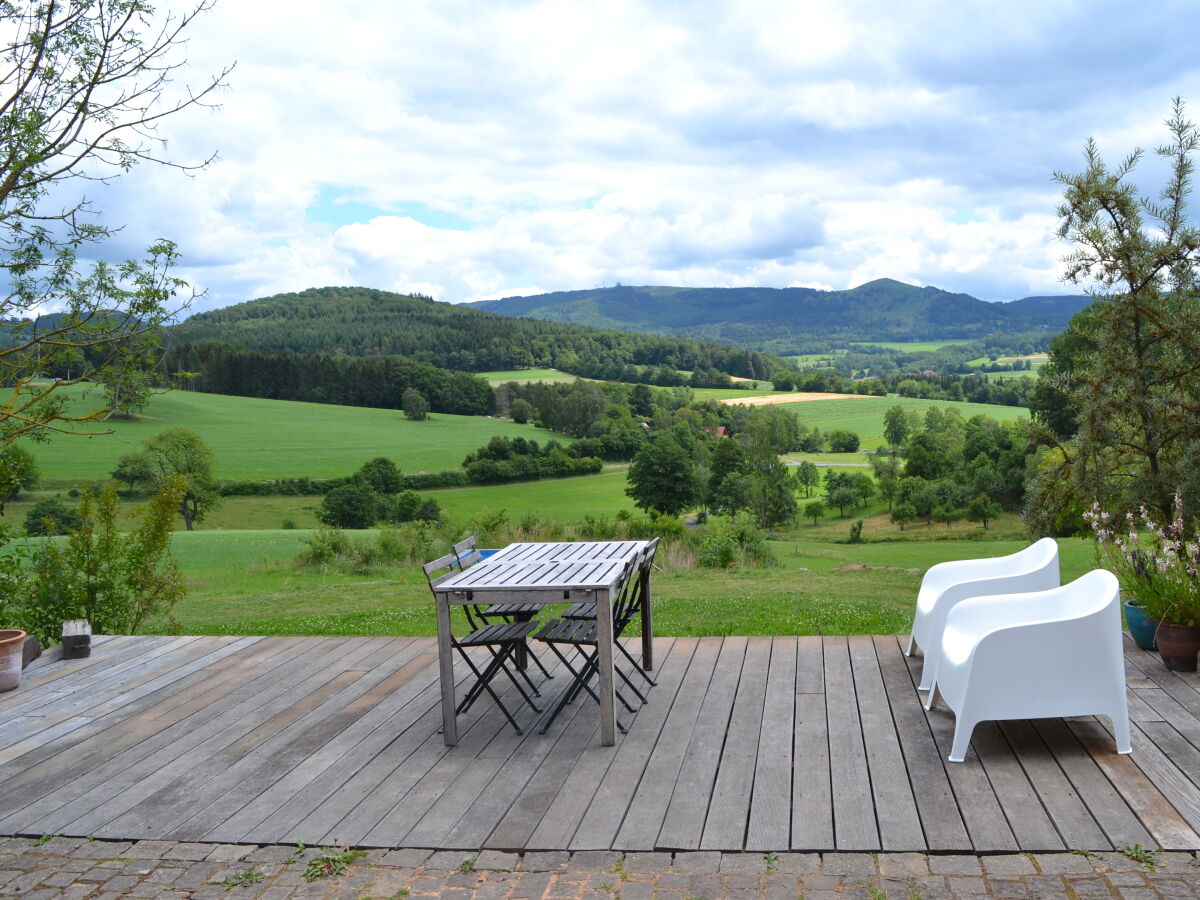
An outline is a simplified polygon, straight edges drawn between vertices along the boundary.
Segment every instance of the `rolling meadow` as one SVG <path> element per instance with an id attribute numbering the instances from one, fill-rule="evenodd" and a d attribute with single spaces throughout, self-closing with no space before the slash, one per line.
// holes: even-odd
<path id="1" fill-rule="evenodd" d="M 685 558 L 667 563 L 655 579 L 656 631 L 667 635 L 899 633 L 907 629 L 921 571 L 945 559 L 1010 553 L 1025 543 L 1019 522 L 1009 514 L 984 529 L 971 524 L 895 527 L 880 500 L 843 517 L 833 511 L 814 522 L 802 520 L 769 535 L 776 566 L 727 570 L 698 569 Z M 409 421 L 398 411 L 224 396 L 185 391 L 155 395 L 141 417 L 89 425 L 90 435 L 62 435 L 32 447 L 43 481 L 33 493 L 7 505 L 7 519 L 18 524 L 33 501 L 54 495 L 65 501 L 71 488 L 104 480 L 120 456 L 164 429 L 181 426 L 194 430 L 212 447 L 221 479 L 332 478 L 347 476 L 372 457 L 387 456 L 404 472 L 457 469 L 465 455 L 497 435 L 569 442 L 560 435 L 505 419 L 437 414 L 422 422 Z M 153 629 L 206 634 L 433 634 L 434 622 L 427 586 L 414 564 L 300 566 L 295 562 L 315 533 L 320 496 L 227 497 L 193 532 L 176 531 L 172 548 L 190 586 L 171 621 L 154 622 Z M 609 464 L 597 475 L 421 492 L 437 500 L 447 524 L 439 531 L 446 541 L 478 529 L 480 520 L 516 522 L 533 517 L 544 530 L 591 518 L 607 522 L 637 511 L 624 491 L 626 464 Z M 868 449 L 883 443 L 883 413 L 896 403 L 920 413 L 934 405 L 1008 420 L 1026 415 L 1024 409 L 897 398 L 835 398 L 785 404 L 809 427 L 854 429 Z M 868 461 L 863 454 L 791 454 L 790 458 L 860 472 Z M 1064 578 L 1084 571 L 1091 560 L 1085 543 L 1063 541 Z M 773 391 L 696 390 L 697 399 L 739 400 Z M 865 544 L 845 544 L 849 522 L 863 519 Z M 377 531 L 352 532 L 354 540 L 369 544 Z M 502 381 L 517 373 L 490 373 Z"/>

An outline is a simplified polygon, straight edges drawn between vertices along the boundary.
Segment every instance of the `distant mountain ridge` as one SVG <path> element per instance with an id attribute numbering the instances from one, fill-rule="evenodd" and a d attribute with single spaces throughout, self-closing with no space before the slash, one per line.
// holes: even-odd
<path id="1" fill-rule="evenodd" d="M 1070 317 L 1093 301 L 1084 295 L 1038 296 L 1003 303 L 983 301 L 967 294 L 948 292 L 935 287 L 919 287 L 884 278 L 845 291 L 825 291 L 808 288 L 694 288 L 621 285 L 599 289 L 559 292 L 472 303 L 472 307 L 504 315 L 721 342 L 756 349 L 787 353 L 789 346 L 817 338 L 866 341 L 969 340 L 996 334 L 1038 331 L 1056 333 L 1065 329 Z"/>

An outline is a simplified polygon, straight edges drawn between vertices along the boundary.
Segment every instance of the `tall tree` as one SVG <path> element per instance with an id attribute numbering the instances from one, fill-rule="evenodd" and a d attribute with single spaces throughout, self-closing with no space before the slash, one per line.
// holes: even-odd
<path id="1" fill-rule="evenodd" d="M 1097 501 L 1115 513 L 1145 505 L 1162 521 L 1170 521 L 1175 492 L 1185 494 L 1188 518 L 1194 523 L 1200 510 L 1200 475 L 1194 462 L 1200 452 L 1200 302 L 1197 298 L 1200 232 L 1187 218 L 1200 130 L 1185 117 L 1183 101 L 1177 99 L 1166 123 L 1171 139 L 1156 151 L 1170 165 L 1170 175 L 1155 198 L 1142 196 L 1132 178 L 1143 153 L 1137 149 L 1111 170 L 1092 139 L 1086 144 L 1084 172 L 1054 175 L 1065 188 L 1058 235 L 1076 246 L 1066 258 L 1065 280 L 1087 286 L 1096 303 L 1093 312 L 1072 324 L 1082 339 L 1071 372 L 1059 372 L 1056 385 L 1076 414 L 1078 430 L 1073 440 L 1063 440 L 1046 426 L 1036 430 L 1038 438 L 1051 447 L 1032 486 L 1029 522 L 1035 530 L 1047 530 L 1069 502 L 1083 507 Z"/>
<path id="2" fill-rule="evenodd" d="M 885 412 L 884 423 L 884 436 L 890 446 L 895 450 L 902 446 L 913 428 L 910 416 L 903 406 L 898 404 L 891 407 Z"/>
<path id="3" fill-rule="evenodd" d="M 199 435 L 187 428 L 177 427 L 160 433 L 146 440 L 144 453 L 159 482 L 165 484 L 176 478 L 181 480 L 184 488 L 179 497 L 178 511 L 184 519 L 186 530 L 190 531 L 219 501 L 220 497 L 213 472 L 214 458 L 211 450 Z"/>
<path id="4" fill-rule="evenodd" d="M 81 257 L 94 258 L 113 230 L 82 197 L 72 199 L 71 183 L 112 180 L 143 160 L 177 166 L 160 155 L 166 144 L 154 134 L 161 120 L 205 101 L 229 70 L 191 90 L 167 88 L 179 67 L 183 32 L 208 3 L 180 16 L 156 17 L 152 6 L 139 0 L 5 0 L 0 3 L 0 28 L 4 43 L 0 55 L 0 277 L 0 374 L 9 390 L 0 401 L 0 445 L 24 435 L 44 436 L 48 429 L 70 430 L 73 424 L 102 417 L 108 409 L 99 399 L 84 409 L 66 406 L 59 388 L 105 373 L 108 379 L 151 367 L 158 328 L 193 297 L 186 283 L 170 274 L 179 254 L 172 241 L 154 242 L 140 259 L 85 265 Z"/>
<path id="5" fill-rule="evenodd" d="M 423 395 L 417 389 L 409 388 L 402 394 L 402 407 L 407 418 L 413 421 L 424 421 L 428 416 L 430 405 Z"/>
<path id="6" fill-rule="evenodd" d="M 636 455 L 627 475 L 628 482 L 626 492 L 639 508 L 667 515 L 677 515 L 697 502 L 700 495 L 700 486 L 693 457 L 671 434 L 661 434 L 646 442 Z"/>

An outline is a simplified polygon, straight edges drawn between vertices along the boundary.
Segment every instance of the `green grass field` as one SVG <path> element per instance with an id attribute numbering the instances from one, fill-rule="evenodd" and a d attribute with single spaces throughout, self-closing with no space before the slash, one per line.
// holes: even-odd
<path id="1" fill-rule="evenodd" d="M 692 389 L 693 394 L 696 401 L 703 401 L 714 400 L 719 401 L 730 398 L 746 398 L 771 394 L 776 392 L 771 388 L 750 389 L 718 388 L 696 388 Z"/>
<path id="2" fill-rule="evenodd" d="M 934 340 L 930 341 L 898 342 L 894 341 L 856 341 L 849 346 L 866 346 L 886 348 L 904 352 L 933 352 L 947 346 L 963 345 L 970 342 L 965 340 Z"/>
<path id="3" fill-rule="evenodd" d="M 992 381 L 1002 381 L 1026 376 L 1037 377 L 1038 370 L 1048 362 L 1048 353 L 1042 353 L 1023 356 L 1006 356 L 998 357 L 997 362 L 1010 364 L 1017 360 L 1030 360 L 1032 369 L 1012 371 L 990 372 L 983 373 Z M 969 367 L 980 368 L 992 361 L 987 357 L 980 357 L 968 362 Z"/>
<path id="4" fill-rule="evenodd" d="M 793 362 L 798 366 L 802 368 L 808 367 L 832 365 L 835 357 L 846 354 L 848 351 L 843 348 L 837 348 L 824 353 L 791 355 L 784 358 Z"/>
<path id="5" fill-rule="evenodd" d="M 693 570 L 656 573 L 653 584 L 656 633 L 665 635 L 902 633 L 909 625 L 920 575 L 929 566 L 944 560 L 1009 554 L 1026 545 L 1022 540 L 844 544 L 789 538 L 772 542 L 782 567 L 762 570 Z M 191 585 L 190 595 L 174 612 L 183 634 L 324 634 L 429 635 L 436 632 L 431 599 L 418 567 L 399 566 L 360 575 L 296 567 L 292 562 L 303 546 L 304 531 L 245 531 L 176 534 L 173 550 Z M 1073 579 L 1091 567 L 1091 548 L 1085 541 L 1060 540 L 1063 580 Z M 841 567 L 866 564 L 874 568 L 838 571 Z"/>
<path id="6" fill-rule="evenodd" d="M 944 559 L 1004 554 L 1024 545 L 1011 522 L 986 534 L 964 522 L 948 532 L 916 526 L 898 535 L 878 503 L 864 510 L 867 537 L 896 541 L 840 545 L 851 519 L 829 514 L 816 526 L 800 522 L 772 543 L 782 567 L 757 570 L 669 570 L 655 577 L 656 632 L 681 635 L 898 633 L 907 628 L 919 578 L 914 572 Z M 227 498 L 197 532 L 175 534 L 174 547 L 191 589 L 175 613 L 183 633 L 292 634 L 433 634 L 432 603 L 419 568 L 392 565 L 361 574 L 337 568 L 297 568 L 293 562 L 315 520 L 318 497 Z M 140 439 L 179 424 L 195 429 L 213 446 L 221 478 L 346 475 L 371 456 L 387 455 L 406 470 L 451 468 L 494 434 L 556 437 L 547 432 L 501 420 L 437 415 L 429 423 L 411 423 L 398 412 L 176 392 L 154 398 L 144 420 L 113 423 L 115 434 L 95 437 L 60 436 L 47 445 L 34 447 L 45 479 L 69 480 L 104 478 L 120 454 L 135 448 Z M 625 466 L 611 466 L 597 476 L 428 492 L 455 523 L 504 510 L 514 522 L 527 513 L 566 522 L 578 521 L 586 514 L 611 516 L 634 507 L 625 494 Z M 788 404 L 805 423 L 859 431 L 867 448 L 881 443 L 884 411 L 896 404 L 922 411 L 934 405 L 1009 419 L 1025 416 L 1022 409 L 892 398 L 865 398 Z M 835 466 L 868 461 L 863 454 L 823 454 L 812 458 Z M 1086 545 L 1080 542 L 1063 575 L 1082 570 Z M 19 524 L 29 501 L 10 505 L 8 519 Z M 743 397 L 772 392 L 702 392 Z M 872 569 L 839 571 L 839 567 L 857 563 Z"/>
<path id="7" fill-rule="evenodd" d="M 1024 408 L 970 403 L 961 403 L 890 396 L 849 399 L 818 400 L 781 405 L 796 414 L 800 422 L 810 427 L 819 426 L 824 433 L 836 428 L 856 432 L 860 437 L 862 447 L 870 449 L 883 445 L 884 416 L 887 410 L 896 405 L 922 413 L 932 407 L 958 410 L 965 419 L 980 414 L 1003 422 L 1028 419 L 1028 410 Z"/>
<path id="8" fill-rule="evenodd" d="M 426 422 L 411 422 L 399 411 L 226 396 L 176 390 L 154 397 L 142 417 L 131 421 L 115 420 L 88 426 L 88 431 L 113 431 L 92 436 L 58 435 L 45 444 L 29 444 L 44 480 L 100 479 L 108 476 L 120 455 L 139 449 L 139 442 L 170 427 L 185 426 L 197 432 L 211 447 L 216 459 L 216 475 L 224 479 L 259 479 L 308 476 L 319 478 L 345 476 L 376 455 L 391 458 L 403 472 L 436 471 L 457 468 L 467 453 L 483 445 L 494 435 L 517 436 L 570 443 L 570 438 L 503 419 L 432 414 Z"/>
<path id="9" fill-rule="evenodd" d="M 620 510 L 636 511 L 634 505 L 624 492 L 626 484 L 626 465 L 593 475 L 489 486 L 435 490 L 424 493 L 436 500 L 445 514 L 458 521 L 465 521 L 475 515 L 493 513 L 503 510 L 514 520 L 527 513 L 535 513 L 541 517 L 563 522 L 580 521 L 585 514 L 614 516 Z"/>
<path id="10" fill-rule="evenodd" d="M 823 467 L 843 468 L 856 469 L 865 467 L 870 470 L 870 455 L 865 453 L 807 453 L 798 452 L 786 454 L 782 457 L 785 462 L 796 463 L 803 461 L 807 461 Z"/>
<path id="11" fill-rule="evenodd" d="M 523 369 L 517 370 L 496 371 L 477 373 L 479 377 L 485 378 L 493 386 L 509 382 L 572 382 L 576 380 L 575 376 L 553 369 Z"/>
<path id="12" fill-rule="evenodd" d="M 466 522 L 474 516 L 505 511 L 514 522 L 529 512 L 561 522 L 578 522 L 586 514 L 612 517 L 620 510 L 636 511 L 633 502 L 624 494 L 626 464 L 614 464 L 598 475 L 578 476 L 573 478 L 427 491 L 421 494 L 436 499 L 445 515 L 457 522 Z M 316 528 L 319 524 L 316 513 L 323 499 L 319 496 L 266 496 L 262 497 L 227 497 L 196 526 L 199 531 L 232 531 L 281 529 L 287 520 L 297 529 Z M 55 494 L 70 506 L 75 503 L 60 492 L 41 491 L 6 505 L 6 520 L 20 525 L 35 501 Z M 122 501 L 122 508 L 129 509 L 140 506 L 145 501 Z"/>

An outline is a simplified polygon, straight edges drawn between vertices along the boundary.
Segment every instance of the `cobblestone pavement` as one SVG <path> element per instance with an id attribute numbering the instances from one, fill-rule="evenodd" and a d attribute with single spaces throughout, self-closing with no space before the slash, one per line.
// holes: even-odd
<path id="1" fill-rule="evenodd" d="M 47 839 L 0 838 L 0 896 L 105 900 L 124 898 L 379 898 L 438 900 L 714 900 L 718 898 L 898 900 L 949 900 L 953 898 L 1045 898 L 1142 900 L 1200 898 L 1200 860 L 1188 853 L 1158 853 L 1152 867 L 1117 853 L 1090 854 L 932 855 L 913 853 L 774 854 L 561 852 L 514 854 L 486 851 L 474 855 L 458 851 L 374 850 L 339 865 L 321 856 L 338 851 L 309 848 L 144 841 L 135 843 L 55 837 Z M 309 881 L 305 874 L 318 868 L 328 873 Z"/>

